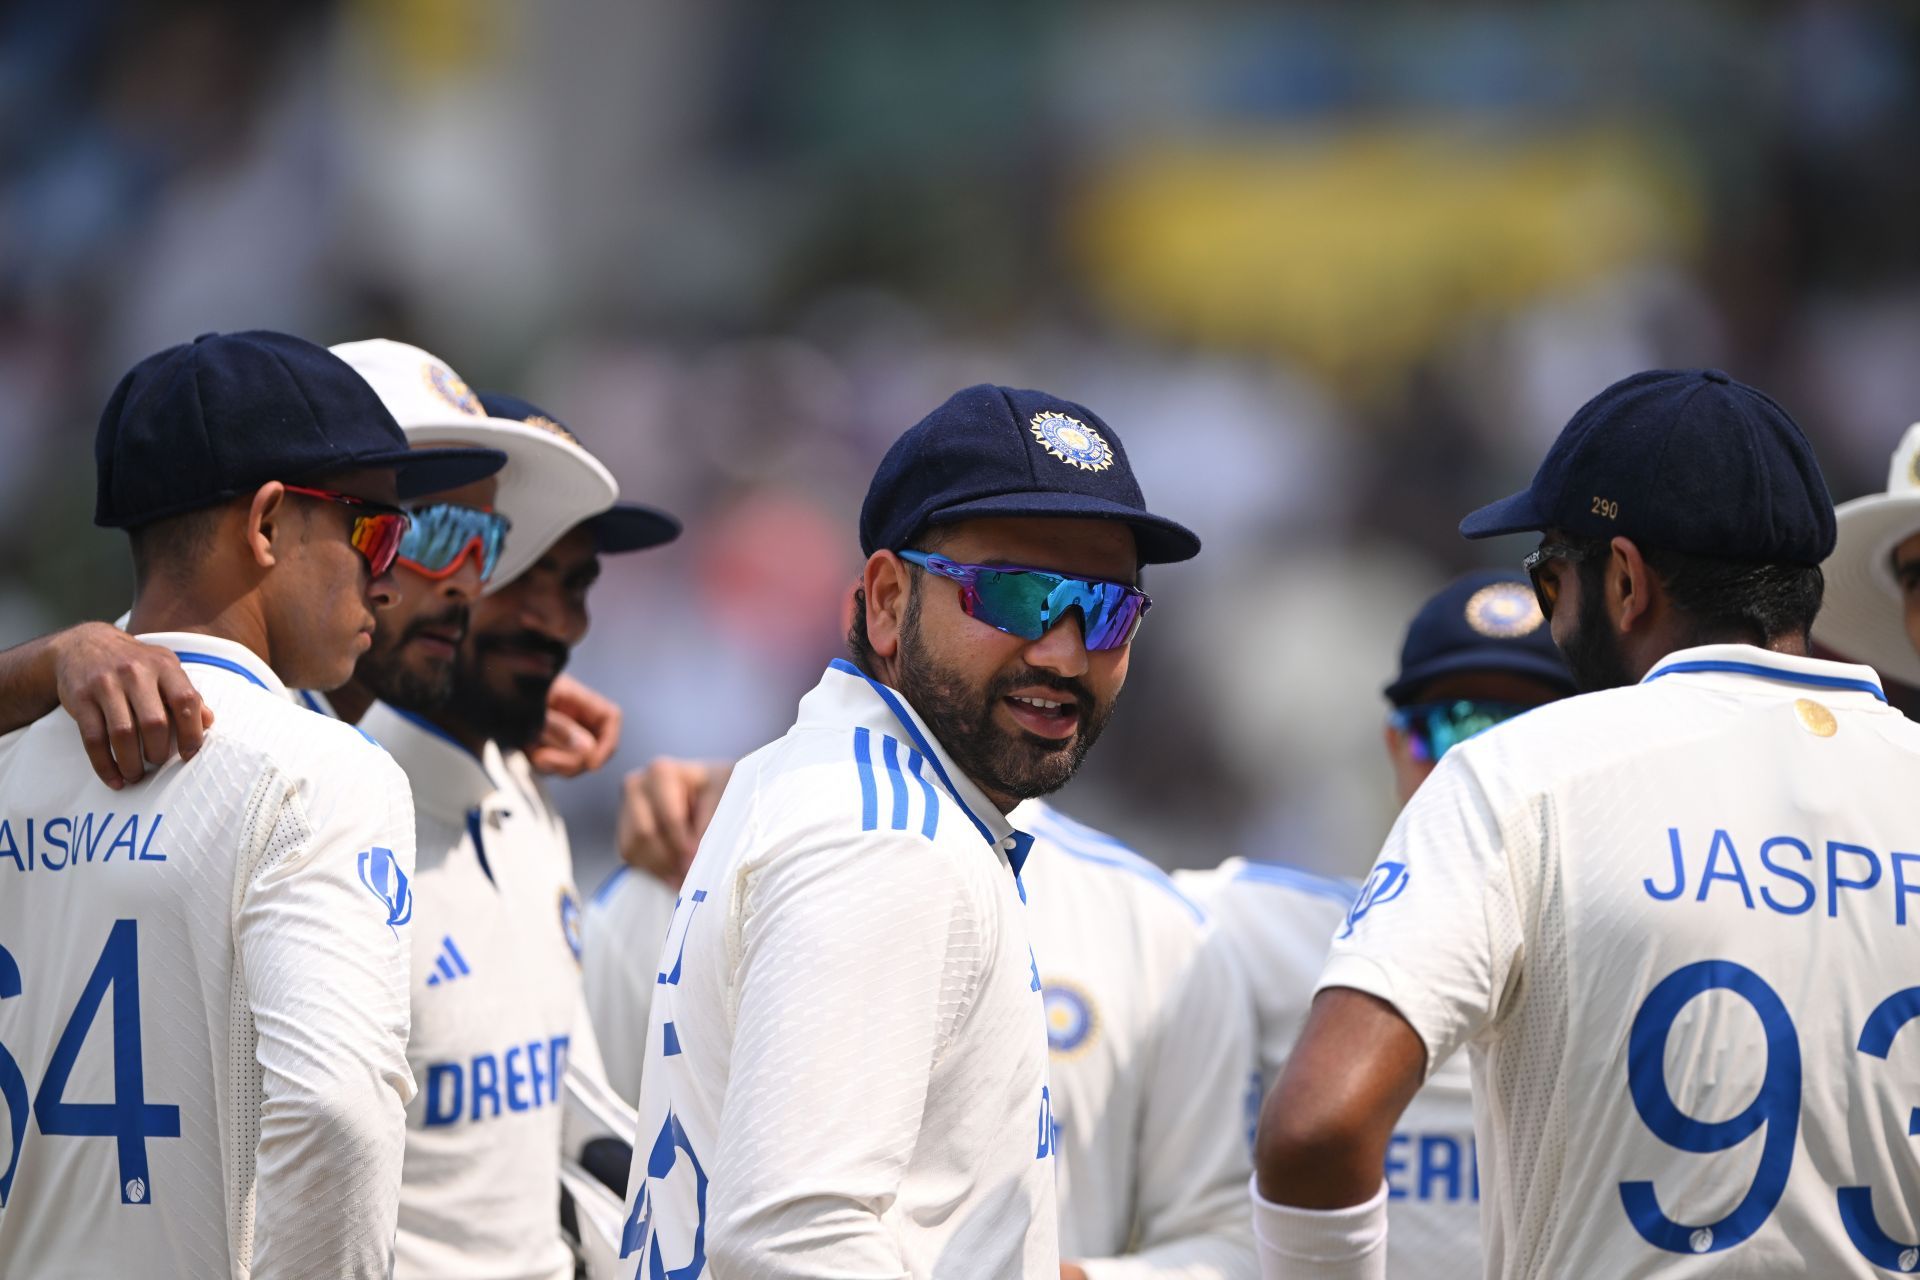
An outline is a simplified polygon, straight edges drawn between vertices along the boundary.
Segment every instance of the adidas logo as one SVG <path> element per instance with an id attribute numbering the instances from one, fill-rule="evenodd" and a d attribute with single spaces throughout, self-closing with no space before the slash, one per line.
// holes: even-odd
<path id="1" fill-rule="evenodd" d="M 430 987 L 470 974 L 470 967 L 450 936 L 444 936 L 440 945 L 440 953 L 434 965 L 434 972 L 429 975 L 426 985 Z"/>

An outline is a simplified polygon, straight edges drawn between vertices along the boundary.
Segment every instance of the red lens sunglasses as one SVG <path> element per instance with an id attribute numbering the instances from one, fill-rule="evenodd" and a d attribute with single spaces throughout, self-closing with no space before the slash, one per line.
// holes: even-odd
<path id="1" fill-rule="evenodd" d="M 366 559 L 373 577 L 378 578 L 391 569 L 411 522 L 407 513 L 399 508 L 335 491 L 283 483 L 283 488 L 288 492 L 356 509 L 349 536 L 349 543 Z"/>

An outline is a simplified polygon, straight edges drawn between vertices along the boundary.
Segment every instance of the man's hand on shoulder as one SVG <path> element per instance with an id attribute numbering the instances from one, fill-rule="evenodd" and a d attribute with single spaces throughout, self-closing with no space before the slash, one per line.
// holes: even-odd
<path id="1" fill-rule="evenodd" d="M 571 777 L 601 769 L 618 749 L 623 713 L 614 702 L 564 673 L 556 678 L 549 691 L 547 720 L 537 743 L 528 752 L 532 766 L 544 774 Z"/>
<path id="2" fill-rule="evenodd" d="M 617 828 L 619 852 L 624 862 L 676 888 L 680 885 L 725 789 L 735 764 L 728 761 L 692 761 L 660 756 L 644 768 L 629 773 L 625 779 Z"/>
<path id="3" fill-rule="evenodd" d="M 88 622 L 49 637 L 55 693 L 59 703 L 77 723 L 90 763 L 103 783 L 114 790 L 143 779 L 148 765 L 159 766 L 177 752 L 184 761 L 195 756 L 215 718 L 172 651 L 145 643 L 106 623 Z"/>

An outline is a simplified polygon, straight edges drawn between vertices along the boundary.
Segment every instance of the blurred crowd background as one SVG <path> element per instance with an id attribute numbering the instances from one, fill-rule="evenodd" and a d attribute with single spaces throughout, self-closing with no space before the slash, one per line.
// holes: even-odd
<path id="1" fill-rule="evenodd" d="M 1061 804 L 1169 865 L 1206 865 L 1235 852 L 1349 874 L 1365 868 L 1392 815 L 1381 697 L 1405 622 L 1427 592 L 1465 567 L 1518 563 L 1527 541 L 1462 542 L 1459 516 L 1521 485 L 1569 413 L 1611 379 L 1650 365 L 1717 365 L 1776 394 L 1813 436 L 1837 499 L 1883 487 L 1887 453 L 1920 404 L 1920 9 L 1838 0 L 1557 3 L 1102 3 L 660 0 L 65 0 L 0 6 L 0 643 L 125 608 L 131 584 L 124 537 L 91 529 L 93 422 L 115 380 L 139 356 L 207 330 L 273 326 L 327 343 L 383 335 L 427 346 L 479 387 L 523 393 L 567 422 L 637 497 L 683 516 L 689 533 L 672 548 L 608 560 L 575 672 L 624 704 L 626 743 L 608 772 L 559 785 L 587 888 L 610 862 L 619 773 L 657 754 L 736 755 L 779 733 L 839 642 L 863 488 L 887 442 L 955 389 L 980 380 L 1039 387 L 1090 405 L 1122 434 L 1153 505 L 1202 532 L 1203 558 L 1157 572 L 1122 711 Z"/>

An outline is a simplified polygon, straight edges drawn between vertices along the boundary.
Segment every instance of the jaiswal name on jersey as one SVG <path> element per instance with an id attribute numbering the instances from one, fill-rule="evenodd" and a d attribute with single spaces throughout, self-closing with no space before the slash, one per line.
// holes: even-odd
<path id="1" fill-rule="evenodd" d="M 140 785 L 112 793 L 95 780 L 72 721 L 60 711 L 0 741 L 0 1275 L 47 1277 L 146 1274 L 241 1277 L 259 1271 L 383 1277 L 391 1264 L 404 1104 L 414 1090 L 406 1059 L 407 926 L 412 915 L 413 823 L 407 783 L 387 755 L 347 726 L 321 722 L 295 705 L 264 663 L 239 645 L 200 635 L 144 636 L 175 651 L 218 720 L 195 760 L 168 763 Z"/>

